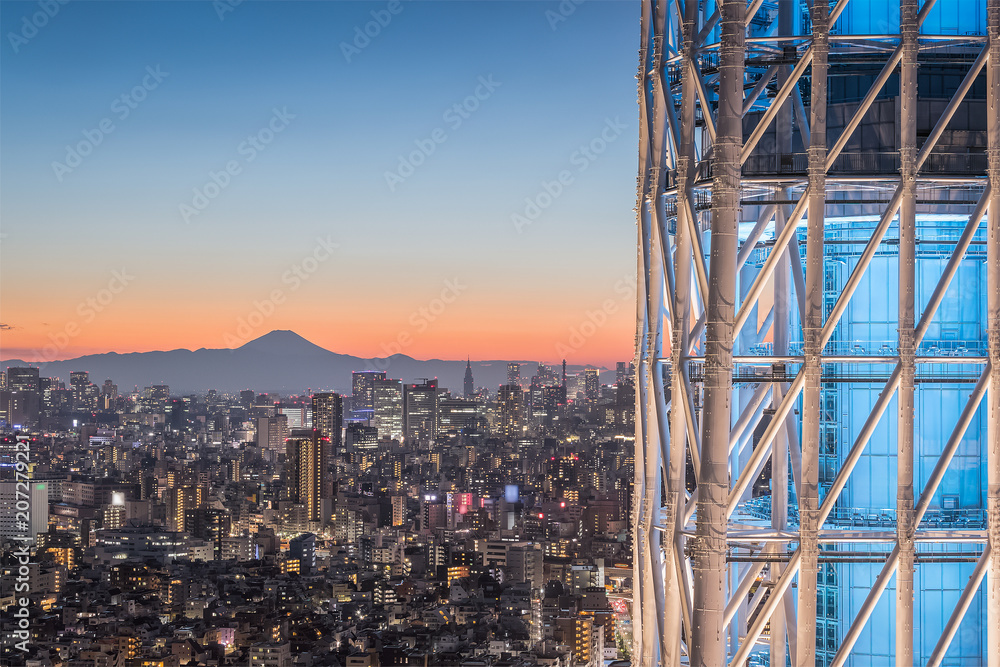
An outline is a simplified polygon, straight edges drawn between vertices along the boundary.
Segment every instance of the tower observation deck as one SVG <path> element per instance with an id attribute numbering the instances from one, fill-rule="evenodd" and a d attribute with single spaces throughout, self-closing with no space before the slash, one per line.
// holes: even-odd
<path id="1" fill-rule="evenodd" d="M 632 616 L 633 665 L 955 666 L 1000 667 L 1000 0 L 642 0 L 639 84 L 637 423 L 633 515 L 634 574 Z"/>

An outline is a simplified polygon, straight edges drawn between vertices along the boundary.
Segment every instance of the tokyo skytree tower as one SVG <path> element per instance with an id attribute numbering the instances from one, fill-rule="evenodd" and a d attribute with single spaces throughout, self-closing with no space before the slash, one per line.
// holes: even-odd
<path id="1" fill-rule="evenodd" d="M 632 665 L 957 666 L 1000 667 L 1000 0 L 642 0 L 638 80 L 640 127 L 638 180 L 637 428 L 633 504 Z"/>

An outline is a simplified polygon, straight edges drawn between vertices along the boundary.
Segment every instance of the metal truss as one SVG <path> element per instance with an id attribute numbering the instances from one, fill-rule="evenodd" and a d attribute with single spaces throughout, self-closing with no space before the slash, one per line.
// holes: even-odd
<path id="1" fill-rule="evenodd" d="M 895 665 L 914 665 L 914 572 L 931 555 L 918 547 L 929 542 L 979 547 L 957 553 L 976 565 L 928 663 L 940 665 L 977 591 L 984 589 L 987 664 L 1000 667 L 1000 0 L 988 0 L 987 35 L 934 35 L 920 31 L 936 0 L 901 0 L 898 34 L 856 34 L 832 29 L 851 1 L 803 0 L 805 21 L 792 20 L 795 2 L 752 0 L 642 0 L 638 82 L 639 112 L 637 368 L 638 377 L 633 526 L 634 571 L 633 602 L 633 665 L 742 665 L 768 659 L 770 665 L 814 666 L 816 657 L 817 572 L 830 558 L 861 559 L 854 543 L 886 545 L 872 557 L 883 565 L 863 606 L 847 623 L 831 664 L 843 666 L 894 576 Z M 898 340 L 864 361 L 883 365 L 881 394 L 820 498 L 821 388 L 832 377 L 848 380 L 860 358 L 830 344 L 872 261 L 891 242 L 899 260 Z M 985 244 L 988 341 L 982 354 L 946 359 L 920 348 L 972 243 Z M 951 362 L 975 371 L 963 378 L 973 388 L 935 467 L 922 488 L 914 488 L 914 393 L 925 369 Z M 931 501 L 979 409 L 986 415 L 987 500 L 983 527 L 939 529 L 930 523 Z M 896 503 L 894 519 L 880 525 L 844 516 L 837 502 L 895 397 Z M 968 218 L 925 307 L 915 297 L 918 205 L 942 191 L 967 193 Z M 877 206 L 877 218 L 846 282 L 831 301 L 824 289 L 825 213 L 829 204 Z M 956 167 L 934 149 L 984 68 L 986 72 L 987 143 L 984 162 Z M 917 67 L 942 51 L 960 55 L 967 74 L 927 136 L 917 138 Z M 880 93 L 894 74 L 899 86 L 898 154 L 846 153 Z M 844 123 L 828 136 L 828 75 L 832 63 L 860 62 L 878 75 Z M 772 494 L 758 521 L 748 520 L 753 485 L 769 462 Z M 899 239 L 886 239 L 892 225 Z"/>

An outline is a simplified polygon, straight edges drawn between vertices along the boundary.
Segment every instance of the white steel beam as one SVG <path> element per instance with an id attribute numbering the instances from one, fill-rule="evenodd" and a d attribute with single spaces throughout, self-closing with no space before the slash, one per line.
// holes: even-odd
<path id="1" fill-rule="evenodd" d="M 981 377 L 967 403 L 921 495 L 919 503 L 914 512 L 913 523 L 919 524 L 929 505 L 953 457 L 987 392 L 988 381 L 990 377 L 990 368 L 986 367 Z M 858 639 L 881 596 L 887 586 L 899 563 L 900 547 L 897 543 L 887 560 L 844 638 L 832 662 L 830 667 L 842 667 Z"/>
<path id="2" fill-rule="evenodd" d="M 969 607 L 986 574 L 991 558 L 991 546 L 987 544 L 950 618 L 944 629 L 940 638 L 928 662 L 926 667 L 939 667 Z"/>
<path id="3" fill-rule="evenodd" d="M 707 337 L 701 467 L 699 478 L 697 533 L 693 547 L 694 601 L 692 624 L 691 664 L 701 667 L 723 667 L 726 663 L 725 630 L 723 620 L 726 597 L 725 534 L 727 529 L 726 498 L 728 487 L 728 451 L 732 389 L 731 360 L 734 335 L 733 321 L 736 287 L 735 272 L 740 204 L 740 147 L 742 143 L 742 115 L 745 25 L 746 6 L 742 0 L 722 0 L 718 124 L 714 146 L 715 172 L 712 194 L 711 254 L 706 324 Z"/>
<path id="4" fill-rule="evenodd" d="M 765 112 L 742 148 L 740 159 L 740 164 L 745 163 L 772 122 L 801 76 L 807 69 L 813 58 L 813 50 L 811 46 L 803 54 L 783 86 L 778 91 L 771 104 Z"/>
<path id="5" fill-rule="evenodd" d="M 987 235 L 987 304 L 988 350 L 991 367 L 987 414 L 987 517 L 990 552 L 986 594 L 987 604 L 986 622 L 988 627 L 986 651 L 989 667 L 1000 667 L 1000 0 L 989 0 L 987 11 L 990 62 L 987 74 L 987 142 L 988 172 L 991 188 Z"/>
<path id="6" fill-rule="evenodd" d="M 913 618 L 915 546 L 913 537 L 916 527 L 913 520 L 915 355 L 916 243 L 916 173 L 917 67 L 919 33 L 917 0 L 900 0 L 901 59 L 900 82 L 900 174 L 902 191 L 899 218 L 898 295 L 898 345 L 900 380 L 897 396 L 897 505 L 897 544 L 900 556 L 896 575 L 895 636 L 895 664 L 899 667 L 912 667 L 914 663 L 913 644 Z"/>
<path id="7" fill-rule="evenodd" d="M 821 368 L 824 268 L 824 239 L 826 128 L 826 86 L 829 46 L 829 20 L 827 0 L 812 0 L 810 7 L 814 37 L 814 55 L 810 93 L 813 101 L 810 108 L 809 187 L 810 198 L 807 225 L 807 256 L 805 305 L 802 315 L 805 363 L 804 367 L 805 383 L 803 398 L 801 480 L 799 504 L 802 563 L 798 584 L 798 626 L 797 651 L 794 657 L 795 667 L 812 667 L 816 662 L 815 648 L 816 584 L 818 569 L 818 508 L 819 440 L 821 400 Z"/>

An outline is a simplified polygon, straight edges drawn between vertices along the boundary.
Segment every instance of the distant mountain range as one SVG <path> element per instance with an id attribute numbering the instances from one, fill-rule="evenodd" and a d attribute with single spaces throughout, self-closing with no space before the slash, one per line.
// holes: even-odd
<path id="1" fill-rule="evenodd" d="M 112 352 L 38 364 L 16 359 L 0 360 L 0 367 L 23 366 L 39 366 L 42 377 L 59 377 L 68 384 L 71 371 L 89 371 L 91 382 L 99 384 L 110 377 L 124 393 L 134 386 L 169 385 L 172 394 L 201 393 L 211 389 L 231 393 L 244 389 L 253 389 L 259 392 L 296 393 L 321 389 L 350 393 L 351 372 L 358 370 L 384 370 L 388 377 L 411 381 L 420 378 L 438 378 L 440 386 L 461 394 L 466 364 L 466 360 L 418 360 L 400 353 L 384 359 L 372 360 L 331 352 L 288 330 L 276 330 L 234 349 L 200 349 L 193 351 L 184 349 L 122 354 Z M 475 386 L 493 389 L 506 382 L 507 360 L 472 361 Z M 537 362 L 512 359 L 523 364 L 522 377 L 527 378 L 534 374 Z M 602 368 L 602 382 L 614 383 L 614 372 Z M 568 373 L 580 372 L 583 366 L 567 366 Z"/>

